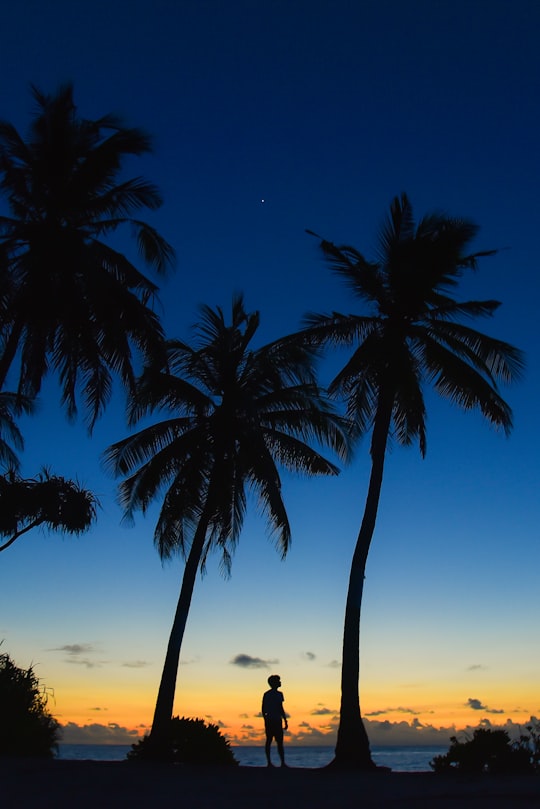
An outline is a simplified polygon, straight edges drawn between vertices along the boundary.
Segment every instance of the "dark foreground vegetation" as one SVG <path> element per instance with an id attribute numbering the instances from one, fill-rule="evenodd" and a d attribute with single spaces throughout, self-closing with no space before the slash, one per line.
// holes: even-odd
<path id="1" fill-rule="evenodd" d="M 47 710 L 47 691 L 40 683 L 32 667 L 25 669 L 19 668 L 7 653 L 0 654 L 0 713 L 2 728 L 0 735 L 0 755 L 19 756 L 33 756 L 52 757 L 56 749 L 60 730 L 60 725 Z"/>
<path id="2" fill-rule="evenodd" d="M 540 771 L 540 723 L 536 721 L 527 727 L 528 734 L 522 734 L 518 740 L 511 740 L 507 732 L 501 729 L 478 728 L 474 731 L 473 736 L 462 741 L 452 736 L 450 750 L 444 755 L 435 757 L 431 764 L 432 769 L 437 773 L 444 773 L 455 771 L 466 773 L 531 773 Z"/>
<path id="3" fill-rule="evenodd" d="M 128 759 L 132 761 L 152 761 L 156 760 L 187 764 L 223 766 L 237 766 L 238 762 L 235 758 L 229 743 L 221 733 L 217 725 L 206 723 L 201 719 L 196 718 L 174 717 L 170 721 L 167 734 L 158 748 L 152 738 L 148 735 L 132 746 Z"/>

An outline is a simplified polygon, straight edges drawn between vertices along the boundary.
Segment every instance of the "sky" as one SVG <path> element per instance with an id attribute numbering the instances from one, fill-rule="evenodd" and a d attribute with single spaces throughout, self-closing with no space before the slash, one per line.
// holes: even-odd
<path id="1" fill-rule="evenodd" d="M 475 413 L 464 413 L 427 391 L 428 451 L 424 461 L 415 447 L 389 451 L 377 526 L 367 568 L 361 627 L 361 704 L 372 743 L 445 743 L 456 730 L 481 724 L 515 728 L 540 715 L 538 434 L 537 419 L 539 394 L 538 271 L 539 175 L 540 7 L 535 0 L 362 0 L 98 0 L 83 2 L 21 0 L 4 8 L 0 47 L 0 116 L 24 132 L 34 109 L 29 87 L 32 82 L 47 93 L 72 80 L 80 115 L 91 119 L 113 111 L 153 135 L 154 153 L 128 163 L 126 176 L 142 175 L 159 185 L 165 201 L 161 209 L 146 216 L 177 249 L 176 271 L 160 283 L 161 316 L 169 337 L 189 338 L 200 303 L 229 308 L 233 293 L 243 291 L 247 310 L 260 310 L 259 345 L 297 329 L 306 311 L 361 311 L 324 264 L 309 229 L 334 242 L 351 244 L 373 258 L 377 231 L 394 195 L 407 192 L 418 217 L 433 209 L 472 219 L 482 227 L 473 248 L 500 250 L 462 281 L 457 297 L 501 300 L 495 318 L 474 325 L 525 350 L 528 364 L 523 380 L 502 392 L 515 413 L 511 438 L 495 432 Z M 180 557 L 163 566 L 152 542 L 156 509 L 127 526 L 116 500 L 116 483 L 104 470 L 100 456 L 109 444 L 128 435 L 120 389 L 90 438 L 82 421 L 66 423 L 54 378 L 44 384 L 38 414 L 21 422 L 26 445 L 21 472 L 30 477 L 45 466 L 94 490 L 101 503 L 97 524 L 78 539 L 34 531 L 0 556 L 0 641 L 19 666 L 33 666 L 49 696 L 49 708 L 63 725 L 65 742 L 128 743 L 148 731 L 183 570 Z M 248 514 L 229 580 L 222 579 L 217 556 L 196 586 L 179 668 L 175 713 L 211 720 L 236 744 L 261 743 L 260 699 L 270 673 L 281 674 L 291 744 L 333 744 L 337 724 L 343 615 L 350 562 L 360 523 L 369 470 L 367 438 L 338 478 L 305 480 L 285 475 L 283 492 L 293 530 L 292 550 L 281 562 L 257 513 Z M 331 356 L 320 367 L 324 384 L 340 364 Z M 133 256 L 128 234 L 121 248 Z"/>

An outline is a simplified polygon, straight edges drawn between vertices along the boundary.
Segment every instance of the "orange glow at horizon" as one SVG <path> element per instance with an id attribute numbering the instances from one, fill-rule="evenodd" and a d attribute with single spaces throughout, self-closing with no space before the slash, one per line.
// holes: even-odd
<path id="1" fill-rule="evenodd" d="M 509 720 L 515 724 L 525 724 L 535 712 L 536 695 L 532 686 L 527 693 L 520 689 L 519 707 L 509 683 L 503 689 L 482 689 L 482 703 L 472 693 L 464 692 L 462 685 L 450 685 L 445 689 L 422 690 L 422 701 L 409 690 L 408 699 L 404 699 L 404 688 L 368 696 L 362 703 L 363 715 L 373 733 L 381 725 L 391 726 L 458 730 L 476 726 L 486 719 L 494 725 L 503 725 Z M 126 688 L 125 683 L 117 682 L 113 685 L 103 683 L 101 688 L 92 690 L 91 697 L 79 687 L 65 681 L 49 702 L 49 711 L 64 725 L 71 723 L 81 727 L 97 725 L 117 726 L 144 736 L 151 726 L 155 694 L 152 687 Z M 175 703 L 174 715 L 198 717 L 217 725 L 233 744 L 261 744 L 265 735 L 260 712 L 260 694 L 244 694 L 240 688 L 211 689 L 205 684 L 199 688 L 179 690 Z M 319 693 L 316 703 L 312 694 L 284 688 L 286 710 L 290 718 L 287 739 L 289 743 L 299 739 L 301 743 L 334 745 L 340 696 L 334 692 Z"/>

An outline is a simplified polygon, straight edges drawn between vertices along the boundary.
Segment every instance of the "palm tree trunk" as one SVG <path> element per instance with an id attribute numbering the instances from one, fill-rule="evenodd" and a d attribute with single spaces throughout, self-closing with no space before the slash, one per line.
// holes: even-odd
<path id="1" fill-rule="evenodd" d="M 352 768 L 362 770 L 371 770 L 377 768 L 371 757 L 368 737 L 362 720 L 359 693 L 360 615 L 366 564 L 375 526 L 382 483 L 386 448 L 391 421 L 393 398 L 381 396 L 374 425 L 371 447 L 372 464 L 368 492 L 362 521 L 352 561 L 345 613 L 342 661 L 340 720 L 335 751 L 335 757 L 330 766 L 336 768 Z"/>
<path id="2" fill-rule="evenodd" d="M 174 703 L 177 676 L 181 647 L 197 574 L 202 556 L 208 523 L 208 519 L 203 512 L 199 522 L 186 563 L 178 602 L 170 635 L 158 693 L 150 737 L 157 754 L 166 740 L 166 736 L 172 716 Z"/>

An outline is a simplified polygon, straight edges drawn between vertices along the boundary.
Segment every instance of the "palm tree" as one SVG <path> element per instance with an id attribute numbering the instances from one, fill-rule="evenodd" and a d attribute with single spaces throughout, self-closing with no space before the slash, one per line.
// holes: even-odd
<path id="1" fill-rule="evenodd" d="M 4 387 L 9 370 L 19 355 L 18 390 L 32 397 L 38 393 L 44 376 L 50 368 L 58 373 L 62 387 L 62 400 L 71 418 L 77 413 L 76 392 L 82 391 L 91 429 L 110 397 L 113 371 L 130 388 L 134 383 L 132 348 L 136 348 L 149 358 L 162 356 L 164 340 L 159 320 L 150 306 L 158 288 L 113 246 L 103 241 L 125 226 L 131 227 L 142 259 L 162 275 L 173 259 L 173 250 L 151 225 L 134 217 L 140 209 L 157 209 L 162 203 L 156 187 L 140 177 L 119 181 L 119 172 L 127 156 L 146 154 L 150 149 L 150 138 L 139 129 L 126 127 L 118 118 L 108 115 L 94 121 L 78 117 L 69 83 L 50 96 L 32 87 L 37 109 L 26 141 L 10 123 L 0 121 L 0 189 L 7 198 L 10 216 L 0 216 L 0 254 L 2 269 L 0 284 L 0 390 Z"/>
<path id="2" fill-rule="evenodd" d="M 336 475 L 338 470 L 315 447 L 329 446 L 342 460 L 348 458 L 349 442 L 346 420 L 337 416 L 315 383 L 312 367 L 315 352 L 304 347 L 274 342 L 257 349 L 249 348 L 259 324 L 259 313 L 246 314 L 241 296 L 233 299 L 231 324 L 227 325 L 222 310 L 202 307 L 194 347 L 179 341 L 169 342 L 167 370 L 146 370 L 132 398 L 129 415 L 130 424 L 159 409 L 171 415 L 110 447 L 105 456 L 115 474 L 130 475 L 120 485 L 120 499 L 129 517 L 139 508 L 143 511 L 164 491 L 163 502 L 153 538 L 162 559 L 179 551 L 187 559 L 161 680 L 150 738 L 159 743 L 172 717 L 179 656 L 197 572 L 203 566 L 211 549 L 220 549 L 225 572 L 230 568 L 232 553 L 239 538 L 247 506 L 248 491 L 256 495 L 263 514 L 276 537 L 276 544 L 283 557 L 287 552 L 291 537 L 277 463 L 289 470 L 310 474 Z"/>
<path id="3" fill-rule="evenodd" d="M 16 421 L 16 417 L 25 414 L 30 414 L 34 412 L 34 402 L 27 397 L 7 392 L 0 392 L 0 467 L 15 471 L 19 469 L 20 463 L 15 451 L 24 449 L 24 440 Z"/>
<path id="4" fill-rule="evenodd" d="M 0 552 L 6 550 L 22 535 L 39 526 L 44 526 L 50 530 L 59 531 L 78 535 L 89 529 L 94 521 L 98 504 L 94 495 L 89 491 L 82 488 L 78 483 L 50 473 L 46 470 L 36 478 L 24 479 L 13 472 L 0 476 L 0 534 L 11 538 L 0 546 Z"/>
<path id="5" fill-rule="evenodd" d="M 450 295 L 464 270 L 476 268 L 478 257 L 491 255 L 496 251 L 465 252 L 478 229 L 475 224 L 436 213 L 425 216 L 416 226 L 408 197 L 404 194 L 392 202 L 389 215 L 380 232 L 377 260 L 370 263 L 357 249 L 321 240 L 321 249 L 332 271 L 345 281 L 354 297 L 367 304 L 371 314 L 308 314 L 302 336 L 309 345 L 354 346 L 352 356 L 330 385 L 329 393 L 345 398 L 348 418 L 355 419 L 360 432 L 371 430 L 371 472 L 363 517 L 351 565 L 344 624 L 340 720 L 333 767 L 374 768 L 361 715 L 359 695 L 359 648 L 360 612 L 366 563 L 375 526 L 389 436 L 403 446 L 417 441 L 423 457 L 426 451 L 426 413 L 423 390 L 428 383 L 440 394 L 466 410 L 477 408 L 490 423 L 508 434 L 512 426 L 512 411 L 498 392 L 497 381 L 509 382 L 519 377 L 524 361 L 519 350 L 456 321 L 463 317 L 491 316 L 500 304 L 494 300 L 457 302 Z"/>

